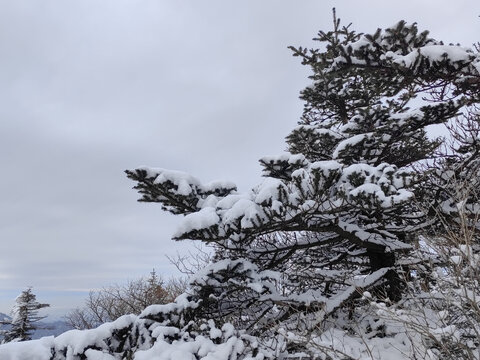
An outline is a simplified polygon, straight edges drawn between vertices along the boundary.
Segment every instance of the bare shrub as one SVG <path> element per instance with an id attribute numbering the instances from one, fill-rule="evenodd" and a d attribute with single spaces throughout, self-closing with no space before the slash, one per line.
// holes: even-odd
<path id="1" fill-rule="evenodd" d="M 157 275 L 155 271 L 152 271 L 149 277 L 130 281 L 122 285 L 116 285 L 105 287 L 100 290 L 90 292 L 88 297 L 85 301 L 84 307 L 75 309 L 66 315 L 66 320 L 69 325 L 76 329 L 90 329 L 106 322 L 112 321 L 123 315 L 130 314 L 139 314 L 148 306 L 154 304 L 163 304 L 171 302 L 184 291 L 186 285 L 184 280 L 180 279 L 174 279 L 165 281 Z"/>

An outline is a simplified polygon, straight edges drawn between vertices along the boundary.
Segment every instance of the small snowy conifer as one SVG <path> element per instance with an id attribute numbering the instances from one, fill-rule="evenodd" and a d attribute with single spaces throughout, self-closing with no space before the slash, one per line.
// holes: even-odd
<path id="1" fill-rule="evenodd" d="M 42 304 L 36 301 L 36 295 L 32 293 L 32 288 L 30 287 L 25 290 L 16 298 L 14 307 L 11 312 L 12 318 L 10 322 L 10 329 L 5 332 L 4 337 L 4 342 L 12 342 L 30 340 L 33 332 L 37 329 L 37 322 L 45 318 L 46 316 L 38 316 L 38 310 L 49 306 L 49 304 Z"/>

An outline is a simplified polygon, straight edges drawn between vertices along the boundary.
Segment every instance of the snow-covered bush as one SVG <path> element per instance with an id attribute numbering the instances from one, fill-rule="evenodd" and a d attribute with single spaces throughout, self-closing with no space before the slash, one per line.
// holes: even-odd
<path id="1" fill-rule="evenodd" d="M 39 360 L 57 359 L 62 360 L 75 360 L 86 359 L 93 360 L 134 359 L 138 360 L 147 359 L 163 359 L 168 360 L 191 359 L 229 359 L 242 358 L 254 360 L 260 360 L 265 358 L 259 351 L 257 342 L 250 337 L 235 330 L 233 326 L 227 323 L 218 325 L 212 320 L 205 320 L 193 315 L 199 302 L 190 301 L 187 295 L 182 295 L 173 303 L 165 305 L 153 305 L 147 308 L 139 315 L 125 315 L 112 322 L 104 324 L 94 329 L 84 330 L 71 330 L 55 338 L 53 336 L 22 343 L 9 343 L 0 347 L 0 359 L 5 360 L 16 360 L 20 359 Z"/>

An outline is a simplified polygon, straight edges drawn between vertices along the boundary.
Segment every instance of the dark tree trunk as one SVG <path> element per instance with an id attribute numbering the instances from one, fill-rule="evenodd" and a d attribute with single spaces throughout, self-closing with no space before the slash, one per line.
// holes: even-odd
<path id="1" fill-rule="evenodd" d="M 379 290 L 380 294 L 383 294 L 384 297 L 388 297 L 391 301 L 396 302 L 401 300 L 402 295 L 402 291 L 404 284 L 397 272 L 393 269 L 392 269 L 385 275 L 386 283 Z M 376 252 L 368 250 L 367 252 L 369 259 L 372 272 L 376 271 L 382 268 L 386 268 L 387 267 L 394 268 L 395 264 L 395 254 L 392 252 Z"/>

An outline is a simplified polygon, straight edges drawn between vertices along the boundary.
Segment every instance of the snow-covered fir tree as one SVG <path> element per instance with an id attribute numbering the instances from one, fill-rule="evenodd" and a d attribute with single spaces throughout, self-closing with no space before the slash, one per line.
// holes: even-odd
<path id="1" fill-rule="evenodd" d="M 317 34 L 318 49 L 292 48 L 294 54 L 312 69 L 312 84 L 300 93 L 305 105 L 301 120 L 287 137 L 288 153 L 261 158 L 264 179 L 247 193 L 238 193 L 235 184 L 221 180 L 204 184 L 190 174 L 158 168 L 142 168 L 126 171 L 129 178 L 135 181 L 142 201 L 158 203 L 166 210 L 184 217 L 173 238 L 178 240 L 191 239 L 213 246 L 215 254 L 211 263 L 192 277 L 189 289 L 170 304 L 149 306 L 138 316 L 125 316 L 88 332 L 74 331 L 27 346 L 45 351 L 45 359 L 226 359 L 244 360 L 289 359 L 480 359 L 480 318 L 479 303 L 480 289 L 478 235 L 480 210 L 476 188 L 480 177 L 479 152 L 480 54 L 474 49 L 441 43 L 413 25 L 402 21 L 389 28 L 369 34 L 358 33 L 334 20 L 334 30 Z M 452 147 L 442 147 L 442 140 L 427 137 L 427 126 L 446 123 L 452 131 Z M 18 353 L 19 347 L 0 347 L 0 357 Z M 468 286 L 460 286 L 460 274 L 470 281 Z M 452 233 L 462 235 L 449 242 Z"/>
<path id="2" fill-rule="evenodd" d="M 165 210 L 186 216 L 173 238 L 199 240 L 215 246 L 217 261 L 193 283 L 196 296 L 201 300 L 197 313 L 220 322 L 229 322 L 253 335 L 270 340 L 282 331 L 290 331 L 307 336 L 313 332 L 326 330 L 341 317 L 346 317 L 342 328 L 351 328 L 362 315 L 362 293 L 369 292 L 377 299 L 391 303 L 399 302 L 408 288 L 409 277 L 415 263 L 419 261 L 414 252 L 421 234 L 429 232 L 440 224 L 438 215 L 453 198 L 444 191 L 449 183 L 442 166 L 453 161 L 452 153 L 439 153 L 441 139 L 429 139 L 426 130 L 429 125 L 463 123 L 468 116 L 478 123 L 477 105 L 480 101 L 479 52 L 456 45 L 446 45 L 402 21 L 390 28 L 370 34 L 359 34 L 335 20 L 334 31 L 319 33 L 317 39 L 322 45 L 317 49 L 291 48 L 312 70 L 312 83 L 300 96 L 305 102 L 304 113 L 298 125 L 287 137 L 288 154 L 261 158 L 265 180 L 249 192 L 240 195 L 233 184 L 216 182 L 204 184 L 189 175 L 162 169 L 145 168 L 127 172 L 129 177 L 137 181 L 142 201 L 161 203 Z M 309 352 L 295 341 L 287 342 L 284 352 Z M 478 153 L 465 150 L 469 158 L 476 159 Z M 437 168 L 424 170 L 426 164 L 433 161 Z M 466 164 L 457 159 L 460 169 L 465 169 Z M 471 175 L 478 178 L 478 166 Z M 436 179 L 437 187 L 431 187 L 432 179 Z M 280 340 L 273 347 L 280 349 Z M 438 188 L 445 189 L 439 197 Z M 371 328 L 370 337 L 377 335 Z"/>
<path id="3" fill-rule="evenodd" d="M 36 299 L 36 295 L 32 292 L 32 288 L 30 287 L 25 290 L 16 298 L 15 303 L 11 311 L 11 319 L 9 322 L 10 328 L 5 331 L 3 342 L 14 342 L 30 340 L 33 333 L 37 327 L 37 323 L 47 316 L 38 316 L 38 310 L 49 306 L 49 304 L 45 304 L 39 303 Z"/>

